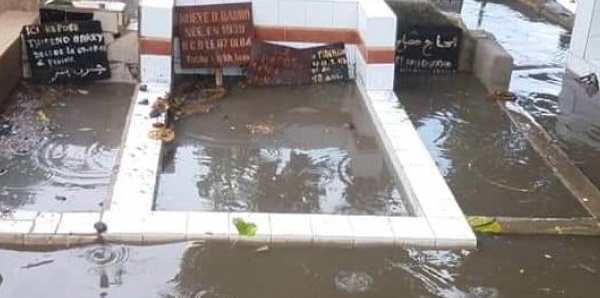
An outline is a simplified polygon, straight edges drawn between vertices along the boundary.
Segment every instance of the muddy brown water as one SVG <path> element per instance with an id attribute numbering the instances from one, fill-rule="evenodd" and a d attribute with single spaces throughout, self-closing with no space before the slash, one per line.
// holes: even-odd
<path id="1" fill-rule="evenodd" d="M 175 144 L 168 146 L 159 181 L 156 208 L 160 210 L 249 211 L 263 212 L 351 214 L 407 215 L 411 212 L 386 164 L 368 115 L 360 101 L 360 93 L 352 83 L 315 86 L 268 88 L 233 88 L 228 96 L 219 101 L 215 109 L 209 113 L 185 118 L 176 124 L 177 136 Z"/>
<path id="2" fill-rule="evenodd" d="M 555 138 L 573 161 L 596 186 L 600 188 L 600 173 L 597 169 L 600 164 L 600 121 L 599 95 L 589 96 L 581 85 L 577 83 L 573 74 L 565 73 L 565 63 L 571 35 L 560 27 L 548 24 L 533 16 L 523 14 L 503 5 L 493 3 L 466 1 L 463 10 L 463 16 L 466 24 L 471 28 L 480 28 L 493 32 L 498 40 L 516 60 L 510 88 L 519 96 L 518 103 L 522 107 Z M 506 18 L 511 19 L 512 26 L 506 26 Z"/>
<path id="3" fill-rule="evenodd" d="M 22 87 L 15 92 L 12 102 L 8 103 L 3 117 L 8 120 L 12 127 L 2 137 L 1 144 L 0 168 L 3 173 L 0 177 L 0 206 L 9 209 L 15 208 L 50 211 L 75 211 L 102 210 L 100 205 L 108 195 L 109 186 L 133 90 L 133 84 L 103 84 L 103 83 L 68 87 L 42 87 L 37 90 Z M 39 122 L 49 121 L 51 130 L 41 129 Z M 40 98 L 48 103 L 41 105 Z M 39 116 L 41 111 L 46 116 Z M 57 93 L 51 90 L 62 90 Z"/>
<path id="4" fill-rule="evenodd" d="M 397 93 L 408 112 L 421 137 L 455 195 L 464 212 L 470 215 L 533 217 L 553 216 L 558 217 L 585 216 L 585 212 L 572 195 L 554 175 L 553 171 L 548 167 L 527 140 L 488 96 L 477 80 L 467 75 L 458 74 L 451 76 L 441 76 L 433 77 L 404 75 L 398 79 Z M 434 85 L 435 89 L 426 87 Z"/>
<path id="5" fill-rule="evenodd" d="M 600 290 L 600 285 L 597 281 L 600 268 L 600 240 L 593 238 L 527 237 L 482 237 L 480 252 L 385 249 L 274 249 L 258 254 L 253 249 L 220 245 L 198 245 L 191 247 L 182 244 L 151 247 L 97 246 L 53 252 L 28 252 L 0 251 L 0 275 L 4 276 L 0 289 L 0 297 L 278 297 L 548 297 L 596 297 Z"/>
<path id="6" fill-rule="evenodd" d="M 368 249 L 352 250 L 326 249 L 275 249 L 260 254 L 246 248 L 232 248 L 228 246 L 205 245 L 189 248 L 182 244 L 151 247 L 97 246 L 53 252 L 36 252 L 0 251 L 0 297 L 597 297 L 600 290 L 598 279 L 600 272 L 600 239 L 581 237 L 495 237 L 479 236 L 479 251 L 448 251 Z M 504 6 L 488 3 L 484 10 L 487 20 L 494 19 L 499 26 L 492 30 L 503 43 L 506 35 L 525 39 L 532 35 L 549 31 L 559 32 L 556 27 L 531 20 Z M 519 87 L 520 103 L 535 102 L 530 94 L 541 93 L 558 95 L 560 88 L 555 79 L 562 78 L 562 73 L 552 66 L 550 70 L 539 68 L 531 74 L 516 72 L 513 81 L 523 82 L 523 88 Z M 592 130 L 587 132 L 594 117 L 572 117 L 562 108 L 566 119 L 581 119 L 584 128 L 559 119 L 570 126 L 564 133 L 573 137 L 577 144 L 591 148 L 594 143 L 580 141 L 594 135 Z M 539 53 L 524 54 L 533 60 L 543 56 L 554 59 L 554 46 L 560 37 L 549 33 L 546 38 L 536 40 L 531 48 L 540 49 Z M 543 100 L 529 111 L 550 111 L 545 118 L 551 118 L 558 100 Z M 464 3 L 463 16 L 476 19 L 479 3 L 469 0 Z M 447 117 L 463 124 L 456 130 L 464 130 L 468 123 L 457 117 Z M 450 164 L 439 163 L 444 160 L 436 156 L 436 160 L 443 170 L 452 168 Z M 531 64 L 553 64 L 552 60 L 538 59 Z M 542 78 L 546 76 L 551 79 L 522 80 L 528 77 Z M 443 118 L 439 115 L 429 115 L 436 122 Z M 520 138 L 514 138 L 512 144 L 522 144 Z M 575 154 L 584 162 L 590 163 L 584 156 Z M 520 45 L 508 43 L 517 49 Z M 587 107 L 579 102 L 577 107 Z M 465 114 L 478 115 L 472 111 Z"/>

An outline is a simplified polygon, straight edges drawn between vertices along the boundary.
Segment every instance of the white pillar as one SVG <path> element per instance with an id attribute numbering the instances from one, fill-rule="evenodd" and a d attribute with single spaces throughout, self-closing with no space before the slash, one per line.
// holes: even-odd
<path id="1" fill-rule="evenodd" d="M 143 0 L 140 4 L 140 70 L 141 82 L 145 84 L 155 84 L 164 85 L 170 87 L 172 83 L 173 73 L 173 61 L 172 57 L 173 45 L 173 36 L 174 0 Z"/>
<path id="2" fill-rule="evenodd" d="M 576 17 L 572 37 L 570 51 L 570 55 L 567 67 L 578 75 L 583 75 L 592 72 L 600 72 L 600 0 L 579 0 L 576 13 Z"/>

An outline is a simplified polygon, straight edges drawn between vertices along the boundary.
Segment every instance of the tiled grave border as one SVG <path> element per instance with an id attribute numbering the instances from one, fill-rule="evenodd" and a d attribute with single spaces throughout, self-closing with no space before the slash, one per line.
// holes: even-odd
<path id="1" fill-rule="evenodd" d="M 356 83 L 362 94 L 362 102 L 375 126 L 383 149 L 397 179 L 416 213 L 416 217 L 401 217 L 254 213 L 183 212 L 152 211 L 163 144 L 147 138 L 153 122 L 164 120 L 148 118 L 152 103 L 169 92 L 172 81 L 173 60 L 170 56 L 140 55 L 141 64 L 153 67 L 142 67 L 142 80 L 148 87 L 135 93 L 125 131 L 118 169 L 114 180 L 112 196 L 103 212 L 82 212 L 60 213 L 19 211 L 0 217 L 0 243 L 20 247 L 59 247 L 88 244 L 102 240 L 111 242 L 142 245 L 195 240 L 208 240 L 255 244 L 290 245 L 327 245 L 348 247 L 361 246 L 415 246 L 429 248 L 476 248 L 476 238 L 466 221 L 454 197 L 392 90 L 394 71 L 393 64 L 365 66 L 364 59 L 359 59 Z M 359 32 L 372 39 L 377 36 L 367 32 L 370 27 L 377 32 L 383 32 L 376 21 L 381 21 L 394 27 L 390 32 L 395 32 L 395 16 L 382 0 L 359 0 L 357 18 L 367 23 L 357 25 Z M 231 222 L 237 216 L 258 225 L 258 234 L 253 237 L 240 237 Z M 141 5 L 148 4 L 149 14 L 172 16 L 173 1 L 144 0 Z M 142 16 L 142 36 L 151 36 L 172 43 L 171 31 L 144 30 L 144 21 L 151 18 Z M 93 226 L 98 221 L 104 222 L 109 230 L 99 238 Z M 192 0 L 205 4 L 208 0 Z"/>
<path id="2" fill-rule="evenodd" d="M 327 245 L 347 247 L 364 246 L 413 246 L 429 248 L 475 248 L 476 240 L 452 194 L 396 97 L 392 91 L 371 91 L 361 90 L 363 102 L 374 123 L 393 169 L 416 211 L 417 217 L 360 216 L 260 213 L 178 212 L 162 211 L 152 211 L 162 147 L 161 143 L 148 138 L 147 134 L 155 119 L 148 118 L 151 103 L 168 91 L 166 87 L 155 85 L 136 93 L 125 138 L 111 203 L 104 212 L 80 212 L 60 213 L 17 211 L 0 219 L 0 243 L 25 247 L 82 245 L 99 241 L 93 224 L 101 220 L 108 226 L 108 232 L 103 235 L 104 241 L 141 245 L 194 240 L 208 240 L 255 244 L 290 245 Z M 258 234 L 254 237 L 240 237 L 231 222 L 237 216 L 258 225 Z M 148 98 L 150 104 L 141 103 Z"/>

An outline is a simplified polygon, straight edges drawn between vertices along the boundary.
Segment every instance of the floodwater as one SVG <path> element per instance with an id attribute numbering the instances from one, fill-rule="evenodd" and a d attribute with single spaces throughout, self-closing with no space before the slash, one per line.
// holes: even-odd
<path id="1" fill-rule="evenodd" d="M 3 209 L 25 209 L 51 211 L 85 211 L 102 209 L 101 205 L 108 195 L 109 186 L 133 90 L 133 86 L 128 84 L 104 84 L 100 83 L 80 86 L 36 87 L 22 85 L 15 93 L 11 102 L 7 103 L 6 110 L 3 116 L 3 130 L 0 139 L 0 205 Z"/>
<path id="2" fill-rule="evenodd" d="M 360 101 L 360 93 L 353 84 L 273 88 L 235 88 L 209 113 L 187 117 L 176 123 L 177 139 L 166 151 L 156 202 L 157 210 L 239 211 L 300 213 L 407 215 L 411 212 L 385 163 L 368 115 Z"/>
<path id="3" fill-rule="evenodd" d="M 376 249 L 273 249 L 260 254 L 249 248 L 199 244 L 192 247 L 182 244 L 148 247 L 96 246 L 53 252 L 34 252 L 0 251 L 0 297 L 258 297 L 514 297 L 597 297 L 600 292 L 600 239 L 591 237 L 479 236 L 480 247 L 477 251 Z M 587 105 L 561 102 L 562 113 L 557 117 L 551 116 L 559 100 L 535 101 L 530 94 L 543 93 L 559 95 L 560 85 L 556 80 L 538 79 L 524 80 L 530 75 L 516 71 L 513 80 L 513 88 L 518 85 L 519 103 L 535 103 L 529 111 L 548 111 L 547 118 L 557 118 L 577 143 L 594 145 L 592 116 L 574 117 L 569 115 L 583 115 Z M 482 109 L 481 116 L 473 110 L 458 114 L 456 106 L 447 104 L 444 112 L 458 115 L 447 119 L 461 125 L 456 132 L 448 131 L 446 136 L 472 134 L 489 142 L 492 136 L 483 136 L 467 126 L 478 115 L 483 123 L 490 117 L 488 128 L 496 126 L 506 133 L 499 135 L 512 142 L 505 152 L 509 156 L 515 147 L 518 159 L 528 156 L 527 163 L 532 161 L 520 136 L 509 136 L 514 132 L 506 127 L 509 119 L 497 119 L 502 113 L 482 96 L 481 103 L 465 105 L 470 109 Z M 503 25 L 492 30 L 503 43 L 505 32 L 518 32 L 521 37 L 554 30 L 559 33 L 557 27 L 526 18 L 504 6 L 488 3 L 484 13 Z M 473 176 L 463 168 L 444 163 L 440 156 L 448 153 L 442 150 L 434 157 L 447 176 L 450 169 L 463 177 Z M 465 0 L 463 15 L 468 19 L 477 17 L 478 2 Z M 552 44 L 560 38 L 554 34 L 532 43 L 531 48 L 537 48 L 539 43 Z M 443 114 L 430 113 L 429 123 L 442 122 Z M 541 51 L 527 58 L 553 57 Z M 463 94 L 456 94 L 454 99 L 464 104 Z M 582 119 L 580 127 L 567 119 Z M 462 208 L 470 208 L 471 201 L 464 201 Z M 566 112 L 566 106 L 579 107 L 571 112 Z M 553 64 L 540 59 L 531 63 Z M 546 71 L 540 67 L 540 76 L 532 76 L 542 78 Z M 471 84 L 469 80 L 462 80 L 463 87 Z M 425 103 L 421 112 L 431 109 Z M 446 143 L 459 140 L 448 138 Z M 549 46 L 547 50 L 551 52 L 556 48 Z M 438 104 L 437 109 L 442 111 L 443 105 Z M 584 132 L 571 135 L 572 131 Z"/>
<path id="4" fill-rule="evenodd" d="M 565 74 L 565 64 L 571 34 L 558 26 L 550 25 L 532 16 L 522 14 L 500 4 L 470 1 L 466 1 L 463 8 L 463 17 L 469 28 L 480 28 L 493 32 L 498 40 L 515 58 L 515 67 L 511 82 L 511 88 L 519 97 L 517 103 L 521 106 L 556 139 L 563 149 L 580 169 L 596 186 L 600 188 L 600 173 L 597 169 L 600 164 L 600 113 L 599 95 L 589 96 L 575 80 L 572 74 Z M 510 17 L 513 26 L 506 26 L 506 17 Z"/>
<path id="5" fill-rule="evenodd" d="M 566 189 L 516 126 L 508 119 L 475 78 L 462 74 L 450 76 L 416 76 L 404 75 L 398 78 L 397 94 L 404 105 L 425 144 L 455 195 L 464 212 L 469 215 L 509 216 L 524 217 L 561 217 L 586 216 L 585 212 L 570 192 Z M 435 89 L 426 87 L 434 85 Z"/>
<path id="6" fill-rule="evenodd" d="M 54 252 L 28 252 L 0 251 L 0 297 L 257 297 L 484 297 L 596 297 L 600 290 L 600 285 L 597 281 L 600 268 L 600 242 L 594 238 L 524 237 L 482 237 L 480 252 L 384 249 L 356 249 L 352 250 L 315 248 L 310 249 L 274 248 L 266 252 L 256 253 L 253 248 L 211 244 L 199 244 L 191 247 L 183 244 L 149 247 L 97 246 Z"/>

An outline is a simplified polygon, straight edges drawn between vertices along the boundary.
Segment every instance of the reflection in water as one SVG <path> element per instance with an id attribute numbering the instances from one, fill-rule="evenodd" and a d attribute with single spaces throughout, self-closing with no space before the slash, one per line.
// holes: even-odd
<path id="1" fill-rule="evenodd" d="M 236 90 L 212 113 L 188 118 L 179 122 L 177 143 L 168 149 L 170 158 L 164 164 L 157 197 L 157 208 L 165 210 L 205 210 L 352 214 L 405 215 L 410 212 L 401 198 L 400 192 L 386 166 L 367 115 L 360 104 L 358 91 L 352 85 L 328 85 L 315 87 Z M 248 129 L 248 124 L 268 126 L 272 133 L 261 135 Z"/>
<path id="2" fill-rule="evenodd" d="M 519 130 L 487 96 L 480 84 L 472 77 L 460 74 L 452 76 L 427 77 L 419 76 L 404 76 L 399 79 L 397 91 L 420 135 L 455 194 L 464 212 L 468 214 L 503 216 L 576 216 L 585 214 L 571 194 L 554 175 Z M 435 83 L 436 90 L 429 90 L 425 87 Z"/>
<path id="3" fill-rule="evenodd" d="M 595 238 L 545 237 L 480 237 L 479 251 L 438 251 L 390 248 L 347 249 L 305 248 L 273 248 L 265 253 L 256 253 L 253 247 L 238 247 L 225 244 L 204 244 L 189 246 L 184 244 L 144 247 L 97 246 L 57 252 L 30 252 L 0 251 L 4 281 L 0 285 L 0 297 L 95 297 L 102 295 L 109 297 L 288 297 L 346 297 L 350 295 L 364 297 L 544 297 L 552 296 L 571 297 L 586 297 L 600 290 L 597 278 L 600 267 L 599 240 Z M 40 260 L 55 260 L 47 265 L 25 269 L 24 265 Z M 127 257 L 112 257 L 120 254 Z"/>
<path id="4" fill-rule="evenodd" d="M 579 84 L 573 74 L 568 73 L 565 77 L 562 89 L 558 103 L 561 113 L 556 117 L 556 121 L 553 132 L 560 141 L 561 146 L 573 160 L 574 162 L 581 170 L 596 186 L 600 187 L 600 174 L 597 169 L 600 165 L 600 103 L 600 95 L 597 94 L 591 97 L 586 92 L 584 87 Z"/>

